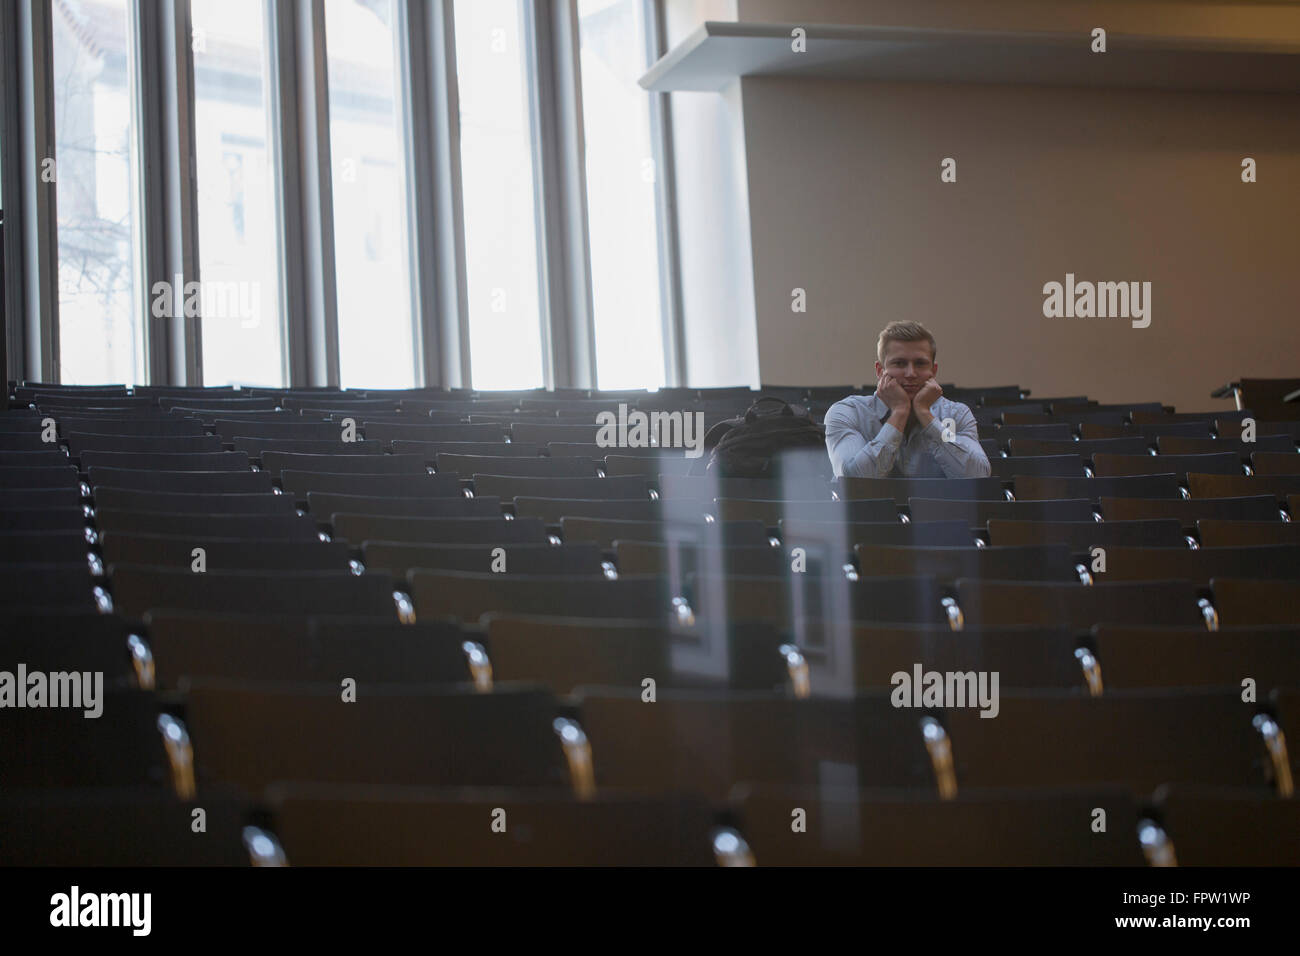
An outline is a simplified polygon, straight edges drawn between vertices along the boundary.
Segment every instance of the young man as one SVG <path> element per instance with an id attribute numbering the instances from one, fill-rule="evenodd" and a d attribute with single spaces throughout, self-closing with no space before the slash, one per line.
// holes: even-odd
<path id="1" fill-rule="evenodd" d="M 975 418 L 967 406 L 944 398 L 937 379 L 936 346 L 933 336 L 918 322 L 892 322 L 880 333 L 877 350 L 877 390 L 872 396 L 850 396 L 830 407 L 824 419 L 828 451 L 836 477 L 988 477 L 990 465 L 980 445 Z"/>

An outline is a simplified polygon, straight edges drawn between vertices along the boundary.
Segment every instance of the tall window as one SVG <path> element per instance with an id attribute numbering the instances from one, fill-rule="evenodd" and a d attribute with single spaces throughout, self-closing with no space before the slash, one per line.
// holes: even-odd
<path id="1" fill-rule="evenodd" d="M 343 387 L 412 387 L 415 383 L 415 358 L 405 224 L 403 152 L 399 138 L 397 63 L 391 0 L 325 0 L 335 247 L 337 282 L 340 373 Z"/>
<path id="2" fill-rule="evenodd" d="M 198 216 L 201 290 L 185 290 L 201 292 L 204 383 L 211 386 L 233 383 L 278 386 L 285 384 L 278 288 L 276 208 L 274 181 L 274 142 L 270 121 L 266 13 L 262 0 L 191 0 L 194 50 Z"/>
<path id="3" fill-rule="evenodd" d="M 533 185 L 533 150 L 526 84 L 523 24 L 519 0 L 455 0 L 454 12 L 460 111 L 460 128 L 472 377 L 476 388 L 535 387 L 543 382 L 536 209 Z"/>
<path id="4" fill-rule="evenodd" d="M 602 388 L 659 387 L 665 381 L 655 187 L 656 171 L 651 142 L 650 95 L 636 84 L 647 66 L 646 5 L 642 0 L 579 0 L 580 55 L 586 156 L 586 179 L 598 384 Z"/>
<path id="5" fill-rule="evenodd" d="M 137 158 L 133 133 L 139 127 L 133 106 L 133 69 L 125 0 L 61 0 L 52 7 L 56 157 L 42 157 L 41 179 L 57 184 L 60 379 L 71 384 L 114 383 L 134 384 L 140 380 L 143 366 L 137 202 Z"/>

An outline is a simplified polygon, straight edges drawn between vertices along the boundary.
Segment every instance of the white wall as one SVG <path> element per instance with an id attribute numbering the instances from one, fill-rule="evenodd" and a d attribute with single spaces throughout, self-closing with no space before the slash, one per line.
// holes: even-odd
<path id="1" fill-rule="evenodd" d="M 913 84 L 756 77 L 742 80 L 738 94 L 672 94 L 679 116 L 712 112 L 711 130 L 720 135 L 728 110 L 743 112 L 743 141 L 728 150 L 699 136 L 678 145 L 678 183 L 695 180 L 681 195 L 684 257 L 706 254 L 689 262 L 688 353 L 699 385 L 725 382 L 717 353 L 747 322 L 745 297 L 709 273 L 709 258 L 731 255 L 723 272 L 734 282 L 747 238 L 727 249 L 720 229 L 741 219 L 723 176 L 740 149 L 750 231 L 758 361 L 763 381 L 775 383 L 869 381 L 878 329 L 893 318 L 923 320 L 939 337 L 941 378 L 971 385 L 1019 383 L 1042 395 L 1085 393 L 1105 401 L 1162 399 L 1188 411 L 1226 406 L 1207 397 L 1211 388 L 1234 377 L 1294 375 L 1300 344 L 1296 310 L 1300 295 L 1300 95 L 1217 94 L 980 85 Z M 808 23 L 863 23 L 962 28 L 1084 31 L 1100 22 L 1112 32 L 1300 40 L 1300 5 L 1143 0 L 1085 2 L 1033 0 L 734 0 L 739 20 Z M 1138 330 L 1122 319 L 1050 319 L 1042 316 L 1043 283 L 1063 280 L 1067 271 L 1093 281 L 1152 281 L 1152 325 Z M 1250 186 L 1239 181 L 1243 156 L 1257 159 L 1260 181 Z M 958 182 L 940 183 L 940 159 L 958 159 Z M 791 313 L 791 289 L 807 289 L 808 313 Z"/>
<path id="2" fill-rule="evenodd" d="M 705 21 L 734 21 L 738 18 L 737 0 L 664 0 L 666 41 L 670 49 L 686 37 Z"/>
<path id="3" fill-rule="evenodd" d="M 669 96 L 673 135 L 685 355 L 684 384 L 699 387 L 741 384 L 758 385 L 759 371 L 746 163 L 740 81 L 734 82 L 721 94 L 674 93 Z M 682 40 L 705 20 L 735 20 L 736 0 L 669 0 L 666 10 L 667 38 L 670 46 Z"/>
<path id="4" fill-rule="evenodd" d="M 1300 38 L 1300 6 L 1292 0 L 1249 2 L 1245 0 L 735 0 L 736 14 L 730 17 L 711 16 L 707 19 L 734 19 L 745 22 L 853 24 L 983 30 L 1083 31 L 1099 25 L 1112 33 L 1149 33 L 1184 37 L 1204 36 L 1295 41 Z"/>
<path id="5" fill-rule="evenodd" d="M 1164 400 L 1189 411 L 1220 407 L 1207 393 L 1233 377 L 1295 375 L 1300 354 L 1300 229 L 1300 95 L 1245 95 L 924 84 L 883 84 L 754 78 L 743 81 L 760 360 L 765 382 L 869 381 L 877 331 L 891 319 L 913 319 L 928 324 L 940 342 L 940 378 L 972 385 L 1018 383 L 1041 395 L 1084 394 L 1107 401 Z M 1121 319 L 1044 318 L 1042 286 L 1069 273 L 1080 279 L 1152 281 L 1152 324 L 1142 330 Z M 1260 181 L 1250 186 L 1239 180 L 1242 156 L 1258 160 Z M 807 288 L 808 314 L 791 314 L 790 289 Z M 957 183 L 940 182 L 940 160 L 957 159 Z"/>
<path id="6" fill-rule="evenodd" d="M 672 108 L 680 266 L 684 318 L 685 384 L 698 387 L 742 384 L 757 385 L 760 379 L 750 216 L 740 82 L 736 81 L 720 94 L 673 94 Z"/>

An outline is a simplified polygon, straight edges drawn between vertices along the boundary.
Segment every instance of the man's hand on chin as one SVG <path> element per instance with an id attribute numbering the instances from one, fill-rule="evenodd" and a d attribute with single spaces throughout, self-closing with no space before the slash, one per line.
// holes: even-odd
<path id="1" fill-rule="evenodd" d="M 907 393 L 899 382 L 886 372 L 882 372 L 878 379 L 876 396 L 887 405 L 891 412 L 889 421 L 900 433 L 904 430 L 912 409 Z"/>
<path id="2" fill-rule="evenodd" d="M 934 418 L 930 408 L 942 397 L 943 391 L 936 379 L 930 379 L 917 391 L 912 400 L 912 410 L 918 424 L 922 429 L 927 428 Z"/>

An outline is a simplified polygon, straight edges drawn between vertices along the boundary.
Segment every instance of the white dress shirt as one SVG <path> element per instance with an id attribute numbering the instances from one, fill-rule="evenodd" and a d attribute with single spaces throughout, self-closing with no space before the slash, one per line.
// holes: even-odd
<path id="1" fill-rule="evenodd" d="M 851 395 L 829 408 L 824 420 L 827 448 L 835 475 L 841 477 L 984 477 L 991 474 L 990 464 L 980 444 L 975 417 L 967 406 L 941 397 L 930 409 L 935 419 L 924 429 L 912 422 L 905 434 L 887 422 L 892 410 L 873 394 L 869 396 Z M 945 442 L 944 419 L 951 419 L 953 426 Z"/>

